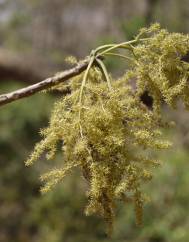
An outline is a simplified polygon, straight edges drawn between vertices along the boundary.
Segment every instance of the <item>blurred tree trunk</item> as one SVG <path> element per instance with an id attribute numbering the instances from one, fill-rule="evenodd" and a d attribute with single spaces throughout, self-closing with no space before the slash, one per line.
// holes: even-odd
<path id="1" fill-rule="evenodd" d="M 50 64 L 50 63 L 43 58 L 36 56 L 32 55 L 20 54 L 13 52 L 3 48 L 0 48 L 0 82 L 9 80 L 22 81 L 20 82 L 32 83 L 40 81 L 45 78 L 51 74 L 53 74 L 55 70 Z"/>
<path id="2" fill-rule="evenodd" d="M 154 9 L 159 0 L 147 0 L 147 4 L 146 17 L 146 23 L 149 24 L 153 22 L 154 18 L 153 19 L 154 15 Z"/>

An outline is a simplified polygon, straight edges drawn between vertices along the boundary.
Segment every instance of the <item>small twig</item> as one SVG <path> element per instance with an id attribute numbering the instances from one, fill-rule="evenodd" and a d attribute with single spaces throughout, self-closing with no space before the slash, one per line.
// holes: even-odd
<path id="1" fill-rule="evenodd" d="M 37 83 L 15 91 L 8 93 L 0 95 L 0 106 L 2 106 L 4 105 L 23 98 L 30 96 L 41 91 L 56 85 L 62 82 L 64 82 L 71 78 L 76 76 L 80 74 L 85 70 L 86 70 L 89 62 L 89 60 L 84 60 L 84 61 L 78 64 L 74 67 L 70 69 L 56 74 L 52 77 L 46 79 L 42 81 Z"/>

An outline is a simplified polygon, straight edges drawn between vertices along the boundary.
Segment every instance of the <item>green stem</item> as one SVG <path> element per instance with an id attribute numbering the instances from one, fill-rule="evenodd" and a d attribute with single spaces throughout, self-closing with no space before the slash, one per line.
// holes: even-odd
<path id="1" fill-rule="evenodd" d="M 108 72 L 105 65 L 104 64 L 100 59 L 96 58 L 97 63 L 99 64 L 102 69 L 104 75 L 108 85 L 109 90 L 110 90 L 111 92 L 112 88 L 109 76 Z"/>
<path id="2" fill-rule="evenodd" d="M 89 63 L 86 70 L 84 74 L 83 80 L 81 86 L 79 97 L 79 124 L 81 137 L 83 138 L 83 133 L 81 124 L 80 120 L 81 122 L 81 108 L 82 100 L 83 90 L 86 83 L 87 79 L 90 69 L 92 66 L 95 59 L 95 56 L 93 51 L 91 54 Z"/>
<path id="3" fill-rule="evenodd" d="M 115 44 L 107 44 L 105 45 L 99 46 L 99 47 L 95 49 L 95 53 L 98 53 L 100 50 L 107 49 L 107 48 L 115 46 Z"/>
<path id="4" fill-rule="evenodd" d="M 136 40 L 130 40 L 132 41 L 123 42 L 119 44 L 117 44 L 99 53 L 99 55 L 103 55 L 108 52 L 115 49 L 120 48 L 120 47 L 123 48 L 131 49 L 130 44 L 136 43 L 138 41 Z"/>
<path id="5" fill-rule="evenodd" d="M 97 57 L 101 56 L 105 54 L 106 54 L 106 53 L 119 48 L 125 48 L 123 49 L 133 50 L 134 46 L 133 48 L 132 44 L 142 41 L 146 41 L 152 38 L 144 38 L 138 39 L 138 38 L 133 40 L 125 42 L 124 42 L 117 44 L 109 44 L 101 46 L 94 50 L 94 52 L 96 56 Z M 99 53 L 100 50 L 103 50 L 104 48 L 105 50 Z"/>
<path id="6" fill-rule="evenodd" d="M 132 61 L 133 61 L 135 60 L 131 58 L 121 54 L 110 52 L 109 53 L 105 53 L 105 55 L 107 55 L 119 57 Z"/>
<path id="7" fill-rule="evenodd" d="M 82 100 L 82 96 L 84 87 L 86 83 L 90 68 L 91 68 L 95 59 L 95 57 L 93 54 L 90 58 L 90 60 L 86 70 L 84 74 L 83 80 L 81 86 L 79 98 L 79 102 L 81 105 Z"/>

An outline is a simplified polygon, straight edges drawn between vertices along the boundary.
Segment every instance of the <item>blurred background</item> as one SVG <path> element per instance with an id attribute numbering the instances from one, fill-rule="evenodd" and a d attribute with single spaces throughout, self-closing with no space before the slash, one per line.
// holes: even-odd
<path id="1" fill-rule="evenodd" d="M 24 161 L 33 149 L 35 143 L 40 139 L 39 130 L 47 125 L 51 109 L 58 96 L 43 93 L 5 106 L 0 108 L 0 242 L 119 242 L 185 242 L 189 241 L 189 144 L 189 115 L 181 107 L 176 111 L 165 112 L 167 116 L 177 122 L 176 128 L 165 132 L 166 136 L 173 140 L 174 144 L 173 148 L 159 155 L 164 162 L 156 172 L 152 183 L 144 188 L 152 201 L 145 206 L 143 227 L 138 228 L 135 224 L 133 206 L 121 204 L 118 206 L 114 233 L 112 238 L 107 238 L 105 232 L 105 226 L 102 220 L 96 217 L 86 217 L 83 212 L 86 202 L 84 181 L 79 171 L 65 179 L 63 183 L 54 190 L 46 195 L 41 195 L 39 191 L 40 187 L 39 175 L 45 170 L 61 161 L 61 155 L 57 156 L 57 161 L 47 161 L 43 159 L 31 168 L 25 168 Z M 140 27 L 147 26 L 153 22 L 158 22 L 170 31 L 189 33 L 189 0 L 92 0 L 0 0 L 0 93 L 13 90 L 41 80 L 68 67 L 64 60 L 66 56 L 73 55 L 80 59 L 89 54 L 90 50 L 101 44 L 129 40 L 135 35 Z M 120 69 L 125 67 L 115 60 L 110 60 L 107 67 L 117 76 Z"/>

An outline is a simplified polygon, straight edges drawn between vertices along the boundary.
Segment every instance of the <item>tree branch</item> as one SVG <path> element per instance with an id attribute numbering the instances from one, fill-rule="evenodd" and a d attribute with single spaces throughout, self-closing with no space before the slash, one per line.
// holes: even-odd
<path id="1" fill-rule="evenodd" d="M 2 106 L 4 105 L 23 98 L 30 96 L 41 91 L 56 85 L 69 79 L 80 74 L 81 73 L 87 68 L 88 64 L 88 60 L 86 60 L 78 64 L 74 67 L 70 69 L 56 74 L 52 77 L 46 79 L 42 81 L 37 83 L 15 91 L 8 93 L 0 95 L 0 106 Z"/>

